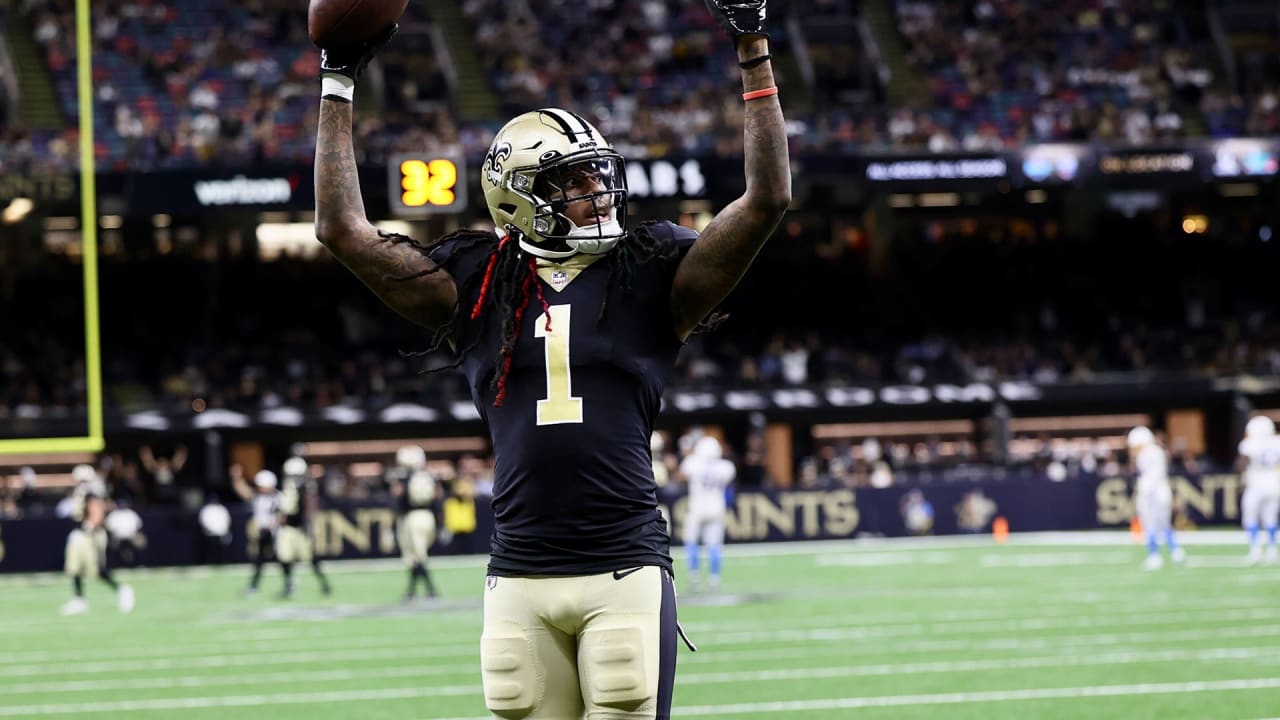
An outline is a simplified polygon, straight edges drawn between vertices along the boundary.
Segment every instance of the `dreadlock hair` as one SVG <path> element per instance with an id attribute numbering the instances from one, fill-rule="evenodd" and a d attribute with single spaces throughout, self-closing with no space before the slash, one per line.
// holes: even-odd
<path id="1" fill-rule="evenodd" d="M 426 256 L 448 243 L 454 243 L 446 255 L 436 260 L 430 269 L 412 275 L 391 278 L 406 281 L 438 272 L 458 253 L 480 245 L 490 245 L 487 263 L 466 277 L 459 279 L 458 300 L 448 321 L 435 330 L 427 350 L 405 354 L 419 358 L 441 349 L 455 334 L 464 315 L 471 320 L 496 321 L 500 325 L 501 339 L 497 361 L 499 368 L 489 386 L 495 394 L 493 407 L 501 407 L 506 395 L 506 383 L 525 311 L 535 296 L 546 316 L 546 330 L 551 330 L 549 307 L 537 278 L 537 257 L 523 252 L 509 234 L 500 238 L 489 232 L 459 229 L 429 244 L 422 244 L 402 235 L 379 231 L 385 241 L 395 244 L 407 244 Z M 614 288 L 620 288 L 624 298 L 632 294 L 635 266 L 652 261 L 672 261 L 679 253 L 673 240 L 656 237 L 652 232 L 653 221 L 648 221 L 626 234 L 606 256 L 611 274 L 597 314 L 597 326 L 606 318 Z M 428 374 L 459 367 L 479 340 L 474 340 L 466 346 L 456 350 L 454 362 L 427 370 Z M 703 332 L 718 326 L 728 316 L 713 312 L 693 332 Z M 480 293 L 470 308 L 462 305 L 478 284 Z"/>

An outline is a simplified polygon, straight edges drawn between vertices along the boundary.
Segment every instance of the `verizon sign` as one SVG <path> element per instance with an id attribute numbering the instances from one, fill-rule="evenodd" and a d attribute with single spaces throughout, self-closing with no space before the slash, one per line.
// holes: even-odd
<path id="1" fill-rule="evenodd" d="M 289 203 L 293 197 L 294 183 L 291 179 L 283 177 L 265 178 L 250 178 L 243 175 L 237 175 L 231 179 L 209 180 L 198 180 L 193 183 L 193 190 L 199 204 L 204 207 L 211 207 L 241 205 L 277 205 Z"/>

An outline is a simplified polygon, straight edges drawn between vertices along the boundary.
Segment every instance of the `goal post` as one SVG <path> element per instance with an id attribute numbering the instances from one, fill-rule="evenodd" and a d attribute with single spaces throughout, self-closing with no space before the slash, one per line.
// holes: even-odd
<path id="1" fill-rule="evenodd" d="M 97 257 L 97 222 L 94 141 L 94 119 L 92 73 L 92 50 L 89 0 L 76 0 L 77 93 L 78 97 L 83 289 L 87 425 L 85 435 L 74 437 L 0 439 L 0 455 L 63 452 L 97 452 L 104 448 L 103 411 Z"/>

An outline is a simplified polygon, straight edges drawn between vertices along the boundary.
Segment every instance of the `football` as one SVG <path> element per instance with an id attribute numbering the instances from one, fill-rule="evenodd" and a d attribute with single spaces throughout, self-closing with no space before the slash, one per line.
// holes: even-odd
<path id="1" fill-rule="evenodd" d="M 350 47 L 374 38 L 398 20 L 406 8 L 408 0 L 310 0 L 308 11 L 308 29 L 311 40 L 316 46 L 329 49 Z"/>

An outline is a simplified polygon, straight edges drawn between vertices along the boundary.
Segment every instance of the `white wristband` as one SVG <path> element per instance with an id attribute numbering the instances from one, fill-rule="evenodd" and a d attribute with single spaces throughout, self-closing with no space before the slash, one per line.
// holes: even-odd
<path id="1" fill-rule="evenodd" d="M 347 76 L 335 73 L 327 73 L 322 75 L 321 97 L 344 101 L 348 103 L 353 102 L 355 81 Z"/>

